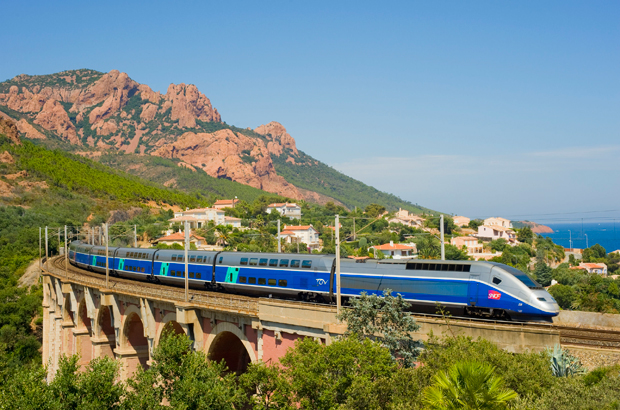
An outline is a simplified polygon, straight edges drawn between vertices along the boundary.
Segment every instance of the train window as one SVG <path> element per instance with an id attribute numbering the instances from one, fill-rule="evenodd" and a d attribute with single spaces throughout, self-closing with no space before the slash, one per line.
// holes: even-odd
<path id="1" fill-rule="evenodd" d="M 287 287 L 287 280 L 279 280 L 278 285 L 278 286 L 283 287 Z"/>
<path id="2" fill-rule="evenodd" d="M 197 279 L 201 279 L 201 273 L 200 272 L 196 272 L 196 277 Z"/>
<path id="3" fill-rule="evenodd" d="M 428 270 L 436 270 L 436 264 L 429 264 L 429 266 Z"/>
<path id="4" fill-rule="evenodd" d="M 239 279 L 239 283 L 245 283 L 247 282 L 247 278 L 242 276 L 240 276 Z"/>
<path id="5" fill-rule="evenodd" d="M 171 260 L 172 261 L 176 261 L 177 260 L 177 256 L 176 255 L 172 255 Z"/>
<path id="6" fill-rule="evenodd" d="M 249 265 L 254 266 L 256 266 L 258 262 L 258 258 L 251 258 L 249 262 Z"/>
<path id="7" fill-rule="evenodd" d="M 212 262 L 212 258 L 210 255 L 208 258 L 208 262 L 206 263 L 211 263 Z"/>
<path id="8" fill-rule="evenodd" d="M 463 271 L 466 272 L 470 272 L 471 265 L 463 265 Z"/>
<path id="9" fill-rule="evenodd" d="M 156 255 L 155 259 L 158 260 L 159 258 L 159 254 L 156 254 Z"/>
<path id="10" fill-rule="evenodd" d="M 143 267 L 140 269 L 142 273 L 145 273 L 145 268 Z"/>
<path id="11" fill-rule="evenodd" d="M 189 276 L 190 278 L 194 278 L 194 272 L 189 272 Z"/>
<path id="12" fill-rule="evenodd" d="M 223 260 L 223 257 L 220 257 L 219 259 L 219 263 L 222 264 Z"/>
<path id="13" fill-rule="evenodd" d="M 178 255 L 177 258 L 177 262 L 183 262 L 184 260 L 184 256 L 182 255 Z"/>
<path id="14" fill-rule="evenodd" d="M 248 258 L 241 258 L 240 263 L 240 265 L 247 265 L 248 263 Z"/>
<path id="15" fill-rule="evenodd" d="M 258 284 L 261 285 L 265 285 L 266 283 L 266 279 L 264 278 L 258 278 Z"/>
<path id="16" fill-rule="evenodd" d="M 203 261 L 203 256 L 197 256 L 196 261 L 198 263 L 202 263 Z"/>
<path id="17" fill-rule="evenodd" d="M 502 280 L 496 277 L 493 277 L 492 282 L 495 284 L 499 284 L 503 281 Z"/>
<path id="18" fill-rule="evenodd" d="M 441 266 L 441 270 L 443 271 L 447 271 L 449 266 L 448 264 L 444 264 L 442 265 Z"/>
<path id="19" fill-rule="evenodd" d="M 303 260 L 302 263 L 302 268 L 310 269 L 312 265 L 312 261 L 310 260 Z"/>
<path id="20" fill-rule="evenodd" d="M 451 271 L 456 271 L 456 265 L 452 264 L 450 264 L 448 270 Z"/>
<path id="21" fill-rule="evenodd" d="M 429 269 L 429 265 L 428 263 L 424 263 L 423 266 L 422 270 L 423 268 L 423 270 L 427 270 Z"/>
<path id="22" fill-rule="evenodd" d="M 415 270 L 422 270 L 423 266 L 423 264 L 421 263 L 416 263 L 415 266 Z"/>
<path id="23" fill-rule="evenodd" d="M 264 258 L 265 259 L 261 258 L 259 261 L 259 265 L 262 266 L 267 266 L 268 259 Z"/>
<path id="24" fill-rule="evenodd" d="M 282 267 L 288 267 L 289 261 L 288 259 L 280 259 L 280 262 L 279 266 Z"/>
<path id="25" fill-rule="evenodd" d="M 197 256 L 193 255 L 191 256 L 190 257 L 189 262 L 192 263 L 196 262 L 196 257 Z"/>
<path id="26" fill-rule="evenodd" d="M 290 266 L 290 267 L 294 268 L 298 268 L 300 265 L 300 260 L 292 260 Z"/>
<path id="27" fill-rule="evenodd" d="M 542 297 L 539 297 L 538 300 L 541 301 L 546 301 L 546 299 Z"/>
<path id="28" fill-rule="evenodd" d="M 461 264 L 457 265 L 456 266 L 456 271 L 458 272 L 462 272 L 463 270 L 463 265 L 459 265 Z"/>
<path id="29" fill-rule="evenodd" d="M 275 279 L 268 279 L 268 285 L 272 286 L 276 286 L 277 284 L 277 280 Z"/>
<path id="30" fill-rule="evenodd" d="M 174 270 L 169 270 L 168 275 L 169 276 L 175 276 L 176 274 Z"/>
<path id="31" fill-rule="evenodd" d="M 248 283 L 251 284 L 256 284 L 256 279 L 255 277 L 251 277 L 249 278 L 248 279 Z"/>
<path id="32" fill-rule="evenodd" d="M 269 262 L 269 266 L 276 267 L 277 267 L 278 263 L 278 259 L 270 259 Z"/>

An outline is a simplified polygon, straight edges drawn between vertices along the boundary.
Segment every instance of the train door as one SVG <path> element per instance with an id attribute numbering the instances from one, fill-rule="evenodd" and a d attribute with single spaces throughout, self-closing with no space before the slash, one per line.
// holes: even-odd
<path id="1" fill-rule="evenodd" d="M 471 306 L 476 306 L 476 305 L 478 301 L 478 291 L 480 275 L 476 274 L 472 274 L 469 278 L 468 295 L 468 304 Z"/>

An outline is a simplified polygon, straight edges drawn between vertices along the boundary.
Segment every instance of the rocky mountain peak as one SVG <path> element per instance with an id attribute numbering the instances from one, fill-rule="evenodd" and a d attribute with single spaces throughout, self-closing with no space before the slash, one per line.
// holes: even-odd
<path id="1" fill-rule="evenodd" d="M 270 141 L 267 145 L 269 152 L 274 155 L 280 156 L 285 149 L 289 149 L 293 155 L 298 155 L 298 151 L 296 147 L 295 141 L 290 135 L 282 124 L 274 121 L 258 127 L 253 131 L 268 138 Z"/>

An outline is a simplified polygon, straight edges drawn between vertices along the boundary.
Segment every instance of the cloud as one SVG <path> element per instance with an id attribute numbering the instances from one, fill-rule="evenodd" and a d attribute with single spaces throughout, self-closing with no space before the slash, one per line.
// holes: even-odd
<path id="1" fill-rule="evenodd" d="M 535 157 L 555 158 L 572 159 L 598 159 L 612 155 L 617 155 L 620 151 L 620 146 L 613 145 L 611 146 L 579 147 L 568 147 L 556 150 L 536 152 L 533 152 L 528 155 Z"/>

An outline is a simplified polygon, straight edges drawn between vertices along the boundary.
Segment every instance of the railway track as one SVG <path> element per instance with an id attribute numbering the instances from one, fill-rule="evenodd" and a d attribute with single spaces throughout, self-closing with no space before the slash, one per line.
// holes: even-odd
<path id="1" fill-rule="evenodd" d="M 466 317 L 446 317 L 436 314 L 413 313 L 416 318 L 446 319 L 453 323 L 471 322 L 520 327 L 535 327 L 558 331 L 560 336 L 560 343 L 564 346 L 584 347 L 608 350 L 615 349 L 620 350 L 620 330 L 596 329 L 578 327 L 560 326 L 550 323 L 501 321 L 497 320 Z M 238 308 L 252 314 L 257 313 L 259 297 L 255 297 L 222 293 L 203 290 L 190 289 L 192 303 L 204 303 L 221 308 Z M 126 289 L 139 288 L 139 293 L 145 293 L 175 301 L 184 301 L 184 289 L 172 286 L 160 285 L 148 282 L 139 282 L 139 286 L 135 280 L 110 276 L 109 281 L 110 289 Z M 87 284 L 103 288 L 106 281 L 101 274 L 81 269 L 69 264 L 65 275 L 65 262 L 63 257 L 50 258 L 49 263 L 54 268 L 49 271 L 59 278 L 64 278 L 66 274 L 71 279 Z M 287 300 L 277 300 L 283 303 L 301 305 L 315 305 L 327 306 L 316 303 Z"/>

